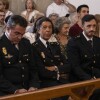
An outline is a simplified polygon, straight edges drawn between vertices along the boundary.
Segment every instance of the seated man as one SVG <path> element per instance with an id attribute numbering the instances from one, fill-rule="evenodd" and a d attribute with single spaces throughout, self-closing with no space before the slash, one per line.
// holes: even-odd
<path id="1" fill-rule="evenodd" d="M 6 31 L 2 37 L 1 36 L 0 43 L 0 96 L 11 94 L 22 93 L 29 91 L 33 91 L 37 89 L 38 85 L 38 79 L 35 77 L 37 77 L 35 59 L 35 55 L 32 50 L 32 47 L 28 40 L 22 38 L 25 32 L 25 30 L 27 26 L 27 21 L 22 17 L 18 15 L 14 15 L 10 17 L 7 22 Z"/>
<path id="2" fill-rule="evenodd" d="M 70 39 L 69 43 L 68 41 L 67 49 L 68 57 L 70 62 L 72 66 L 72 73 L 70 74 L 71 76 L 72 82 L 75 81 L 81 81 L 93 79 L 100 78 L 100 38 L 99 38 L 95 36 L 94 35 L 96 31 L 96 25 L 97 25 L 95 17 L 92 15 L 87 15 L 83 17 L 82 21 L 83 31 L 80 35 L 75 38 Z"/>

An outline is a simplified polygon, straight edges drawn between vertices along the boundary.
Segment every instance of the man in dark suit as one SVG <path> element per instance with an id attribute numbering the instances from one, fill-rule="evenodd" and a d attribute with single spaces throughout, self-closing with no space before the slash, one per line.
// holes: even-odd
<path id="1" fill-rule="evenodd" d="M 37 55 L 38 55 L 40 56 L 36 58 L 41 58 L 36 60 L 38 61 L 39 77 L 41 82 L 40 87 L 42 88 L 47 87 L 54 86 L 66 83 L 68 83 L 68 73 L 70 69 L 70 67 L 67 60 L 64 57 L 61 53 L 59 44 L 56 42 L 51 43 L 47 41 L 50 39 L 50 38 L 52 34 L 53 30 L 53 25 L 50 19 L 49 19 L 45 17 L 41 18 L 40 18 L 37 23 L 37 30 L 39 35 L 40 35 L 39 37 L 33 45 L 34 49 L 38 50 L 37 51 Z M 55 99 L 58 100 L 66 100 L 64 99 Z"/>
<path id="2" fill-rule="evenodd" d="M 83 33 L 80 34 L 80 35 L 75 38 L 70 39 L 70 40 L 67 46 L 67 51 L 69 60 L 72 66 L 71 76 L 70 78 L 72 82 L 79 81 L 88 80 L 93 79 L 100 78 L 100 38 L 99 38 L 95 36 L 94 36 L 96 29 L 96 20 L 94 16 L 92 15 L 87 15 L 83 17 L 82 21 L 83 29 Z"/>
<path id="3" fill-rule="evenodd" d="M 1 36 L 0 43 L 0 96 L 17 93 L 23 93 L 29 91 L 33 91 L 37 89 L 38 85 L 38 81 L 36 77 L 37 72 L 35 67 L 36 67 L 35 61 L 34 57 L 35 58 L 34 54 L 32 50 L 32 47 L 28 40 L 22 38 L 25 32 L 25 30 L 27 26 L 27 21 L 22 17 L 18 15 L 14 15 L 10 17 L 7 23 L 7 26 L 6 31 L 2 37 Z"/>
<path id="4" fill-rule="evenodd" d="M 96 20 L 94 16 L 92 15 L 85 15 L 87 16 L 83 17 L 82 21 L 83 29 L 85 31 L 75 38 L 70 39 L 70 40 L 67 46 L 68 57 L 72 65 L 72 74 L 70 75 L 74 74 L 73 77 L 74 75 L 73 81 L 75 81 L 74 79 L 78 78 L 77 79 L 76 81 L 80 81 L 85 80 L 99 78 L 100 76 L 100 38 L 94 36 L 96 29 Z M 91 44 L 90 42 L 91 40 Z"/>

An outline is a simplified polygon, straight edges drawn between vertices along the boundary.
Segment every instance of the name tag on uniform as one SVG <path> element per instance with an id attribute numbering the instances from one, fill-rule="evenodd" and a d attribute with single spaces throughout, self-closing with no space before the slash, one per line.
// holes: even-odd
<path id="1" fill-rule="evenodd" d="M 58 55 L 54 55 L 54 57 L 61 57 Z"/>
<path id="2" fill-rule="evenodd" d="M 24 56 L 23 54 L 23 57 L 27 57 L 28 55 L 29 54 L 25 54 Z"/>
<path id="3" fill-rule="evenodd" d="M 9 59 L 13 57 L 13 55 L 7 54 L 9 55 L 5 56 L 5 58 Z"/>

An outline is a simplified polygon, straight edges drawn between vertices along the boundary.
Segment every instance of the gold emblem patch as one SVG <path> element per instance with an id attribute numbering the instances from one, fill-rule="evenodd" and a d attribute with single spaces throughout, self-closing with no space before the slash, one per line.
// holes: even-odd
<path id="1" fill-rule="evenodd" d="M 5 55 L 7 55 L 7 51 L 5 47 L 4 48 L 3 46 L 2 51 L 4 54 Z"/>

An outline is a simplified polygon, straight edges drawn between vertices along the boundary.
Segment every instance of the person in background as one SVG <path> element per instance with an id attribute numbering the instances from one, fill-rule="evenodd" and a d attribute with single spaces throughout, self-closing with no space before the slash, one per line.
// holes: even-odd
<path id="1" fill-rule="evenodd" d="M 30 24 L 34 22 L 34 16 L 38 13 L 40 12 L 36 10 L 35 9 L 35 4 L 33 0 L 26 0 L 25 2 L 25 6 L 26 10 L 21 13 L 21 17 L 22 15 L 28 22 Z"/>
<path id="2" fill-rule="evenodd" d="M 17 94 L 24 93 L 30 91 L 34 91 L 39 87 L 37 70 L 37 66 L 35 62 L 35 50 L 34 53 L 31 45 L 27 39 L 23 38 L 22 38 L 25 32 L 25 30 L 27 26 L 27 21 L 22 17 L 18 15 L 12 15 L 8 20 L 6 26 L 6 30 L 3 36 L 1 37 L 0 42 L 0 76 L 0 96 L 2 96 L 10 94 Z"/>
<path id="3" fill-rule="evenodd" d="M 76 7 L 70 3 L 66 0 L 53 0 L 53 3 L 51 4 L 47 7 L 46 16 L 48 17 L 50 14 L 55 13 L 59 15 L 59 17 L 62 17 L 69 13 L 72 13 L 76 11 Z"/>
<path id="4" fill-rule="evenodd" d="M 4 0 L 0 0 L 0 10 L 4 10 L 5 6 L 5 4 Z"/>
<path id="5" fill-rule="evenodd" d="M 77 10 L 78 20 L 74 25 L 70 27 L 69 34 L 70 37 L 75 37 L 79 35 L 81 35 L 79 34 L 83 31 L 82 26 L 82 19 L 85 15 L 89 14 L 89 9 L 88 5 L 83 4 L 83 5 L 78 6 Z"/>
<path id="6" fill-rule="evenodd" d="M 11 15 L 13 15 L 13 12 L 9 10 L 9 1 L 8 0 L 4 0 L 5 7 L 4 8 L 5 14 L 5 18 Z"/>
<path id="7" fill-rule="evenodd" d="M 5 29 L 5 22 L 4 24 L 5 16 L 5 12 L 2 10 L 0 10 L 0 38 L 3 34 Z"/>
<path id="8" fill-rule="evenodd" d="M 27 29 L 26 27 L 26 32 L 31 31 L 32 27 L 33 29 L 35 19 L 37 15 L 37 14 L 41 13 L 39 11 L 35 9 L 35 4 L 33 0 L 26 0 L 25 3 L 25 8 L 26 10 L 21 13 L 21 16 L 25 18 L 27 20 L 28 24 Z M 42 12 L 41 15 L 43 15 Z"/>
<path id="9" fill-rule="evenodd" d="M 48 17 L 52 22 L 54 26 L 57 19 L 58 17 L 59 19 L 59 15 L 55 13 L 53 13 L 49 15 Z"/>
<path id="10" fill-rule="evenodd" d="M 100 37 L 100 14 L 95 14 L 95 17 L 97 21 L 97 30 L 95 35 L 99 37 Z"/>
<path id="11" fill-rule="evenodd" d="M 68 42 L 69 38 L 69 34 L 70 24 L 70 20 L 66 17 L 61 17 L 57 19 L 55 23 L 55 33 L 56 35 L 55 36 L 57 40 L 60 45 L 62 54 L 66 57 L 67 60 L 66 46 Z"/>
<path id="12" fill-rule="evenodd" d="M 78 22 L 78 16 L 77 12 L 73 12 L 75 13 L 71 13 L 68 18 L 69 18 L 69 20 L 71 21 L 70 28 L 72 26 Z"/>
<path id="13" fill-rule="evenodd" d="M 26 29 L 25 36 L 27 34 L 28 36 L 29 33 L 33 33 L 34 24 L 38 18 L 42 17 L 43 15 L 44 17 L 44 14 L 39 12 L 40 13 L 36 13 L 33 20 L 35 21 L 31 24 L 33 25 L 29 25 Z"/>

